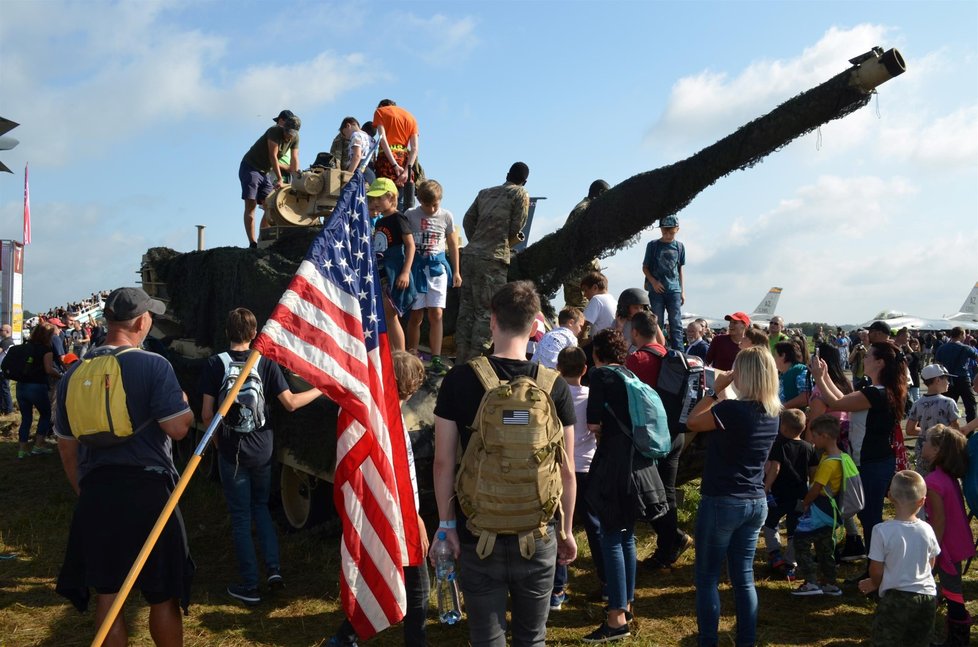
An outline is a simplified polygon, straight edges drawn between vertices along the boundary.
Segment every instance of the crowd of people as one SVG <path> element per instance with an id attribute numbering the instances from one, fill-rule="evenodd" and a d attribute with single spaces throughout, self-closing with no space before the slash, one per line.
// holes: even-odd
<path id="1" fill-rule="evenodd" d="M 676 216 L 664 218 L 643 259 L 643 285 L 613 294 L 596 261 L 584 261 L 565 286 L 566 303 L 553 330 L 540 330 L 542 303 L 532 281 L 507 281 L 509 265 L 528 215 L 528 165 L 512 163 L 502 183 L 480 191 L 460 222 L 468 243 L 460 249 L 454 215 L 441 206 L 444 188 L 436 180 L 417 181 L 418 127 L 411 113 L 384 99 L 368 125 L 344 118 L 333 153 L 342 169 L 372 171 L 367 194 L 399 397 L 403 403 L 429 375 L 442 377 L 434 409 L 435 445 L 433 478 L 440 536 L 457 560 L 470 640 L 480 646 L 543 645 L 550 613 L 559 610 L 571 594 L 568 566 L 579 557 L 574 528 L 584 528 L 605 612 L 600 626 L 580 637 L 584 643 L 613 642 L 632 635 L 637 568 L 636 524 L 650 523 L 657 546 L 641 567 L 661 572 L 693 550 L 698 644 L 717 645 L 721 609 L 718 588 L 725 564 L 736 606 L 736 644 L 755 644 L 760 611 L 754 581 L 756 547 L 763 533 L 769 566 L 794 580 L 793 596 L 840 596 L 835 560 L 867 562 L 857 588 L 880 599 L 869 635 L 874 644 L 929 645 L 938 597 L 948 604 L 947 645 L 967 644 L 970 626 L 961 585 L 961 563 L 975 553 L 960 486 L 968 464 L 964 434 L 975 431 L 976 342 L 958 327 L 944 340 L 889 329 L 883 321 L 851 334 L 817 335 L 814 345 L 778 317 L 759 327 L 743 311 L 728 314 L 726 331 L 717 335 L 701 320 L 682 325 L 685 253 Z M 172 443 L 186 436 L 194 416 L 167 360 L 139 348 L 164 305 L 135 287 L 92 295 L 104 308 L 104 324 L 88 329 L 68 307 L 39 321 L 27 340 L 43 373 L 16 386 L 22 417 L 20 458 L 49 452 L 44 439 L 53 432 L 69 483 L 79 496 L 56 589 L 83 611 L 94 587 L 97 621 L 105 619 L 129 567 L 174 484 Z M 209 358 L 198 385 L 205 422 L 211 418 L 232 376 L 251 370 L 232 416 L 224 418 L 216 442 L 239 576 L 226 593 L 246 605 L 260 604 L 263 590 L 282 587 L 286 574 L 268 511 L 272 457 L 272 425 L 266 396 L 292 411 L 320 397 L 317 391 L 292 393 L 278 366 L 264 358 L 249 368 L 246 357 L 259 325 L 251 311 L 238 307 L 226 320 L 230 348 Z M 183 644 L 181 609 L 186 610 L 195 569 L 178 509 L 136 583 L 150 607 L 150 630 L 157 645 Z M 286 110 L 245 155 L 239 170 L 249 244 L 253 245 L 256 205 L 299 168 L 299 117 Z M 105 394 L 105 410 L 125 432 L 105 444 L 93 441 L 71 379 L 88 365 L 81 357 L 111 365 L 123 388 L 120 401 Z M 700 443 L 705 456 L 693 534 L 680 529 L 676 488 L 680 456 L 687 443 Z M 636 450 L 638 384 L 657 396 L 667 421 L 666 446 L 656 459 Z M 412 564 L 404 569 L 409 611 L 404 623 L 405 644 L 425 646 L 429 581 L 425 564 Z M 453 363 L 444 348 L 442 318 L 449 288 L 460 289 Z M 697 379 L 697 399 L 677 401 L 666 380 L 678 366 Z M 855 515 L 840 512 L 840 494 L 857 473 L 865 499 Z M 597 179 L 568 219 L 580 218 L 609 186 Z M 357 634 L 348 620 L 325 643 L 332 647 L 357 645 Z M 125 619 L 116 617 L 105 645 L 125 645 L 128 634 Z M 428 366 L 419 360 L 423 317 L 429 320 Z M 905 446 L 905 432 L 919 438 L 913 466 Z M 32 447 L 29 434 L 33 409 L 41 417 Z M 895 519 L 883 520 L 886 499 L 894 502 Z M 253 527 L 266 577 L 262 585 Z M 963 401 L 966 421 L 958 420 L 957 398 Z M 504 452 L 486 451 L 492 437 Z M 846 537 L 834 551 L 836 531 Z"/>

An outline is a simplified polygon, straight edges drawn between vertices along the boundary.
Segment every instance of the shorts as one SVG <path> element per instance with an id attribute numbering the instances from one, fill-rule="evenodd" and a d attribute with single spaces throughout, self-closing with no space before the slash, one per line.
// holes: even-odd
<path id="1" fill-rule="evenodd" d="M 448 273 L 444 272 L 438 276 L 431 276 L 429 267 L 425 267 L 424 272 L 428 290 L 427 293 L 419 293 L 412 306 L 412 310 L 419 310 L 427 308 L 445 308 L 447 303 Z"/>
<path id="2" fill-rule="evenodd" d="M 239 178 L 242 190 L 241 197 L 244 200 L 255 200 L 261 204 L 273 192 L 274 186 L 268 175 L 264 172 L 258 171 L 242 159 L 239 169 Z"/>

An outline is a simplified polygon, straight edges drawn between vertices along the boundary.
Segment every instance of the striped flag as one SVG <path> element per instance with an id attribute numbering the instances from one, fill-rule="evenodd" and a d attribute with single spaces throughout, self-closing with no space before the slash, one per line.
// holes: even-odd
<path id="1" fill-rule="evenodd" d="M 29 166 L 25 163 L 25 176 L 24 199 L 23 232 L 23 245 L 26 246 L 30 244 L 31 240 L 30 204 L 29 189 L 29 182 L 28 178 Z"/>
<path id="2" fill-rule="evenodd" d="M 344 187 L 331 217 L 312 244 L 293 279 L 253 346 L 263 355 L 298 374 L 339 405 L 334 500 L 344 528 L 341 546 L 341 602 L 360 639 L 367 639 L 404 617 L 406 606 L 403 566 L 421 564 L 423 557 L 407 458 L 407 451 L 371 239 L 371 228 L 362 173 L 358 172 Z"/>

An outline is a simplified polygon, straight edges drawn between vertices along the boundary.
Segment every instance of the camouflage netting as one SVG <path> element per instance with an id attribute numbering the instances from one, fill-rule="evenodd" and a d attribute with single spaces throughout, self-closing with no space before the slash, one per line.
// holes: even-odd
<path id="1" fill-rule="evenodd" d="M 510 279 L 530 279 L 536 282 L 541 294 L 552 297 L 567 276 L 588 259 L 608 256 L 635 243 L 639 234 L 657 220 L 679 212 L 700 192 L 731 172 L 752 167 L 766 156 L 829 121 L 842 118 L 867 104 L 871 95 L 850 85 L 851 69 L 787 101 L 771 112 L 743 126 L 733 133 L 685 160 L 627 179 L 593 201 L 576 227 L 565 227 L 533 244 L 515 258 L 509 272 Z"/>

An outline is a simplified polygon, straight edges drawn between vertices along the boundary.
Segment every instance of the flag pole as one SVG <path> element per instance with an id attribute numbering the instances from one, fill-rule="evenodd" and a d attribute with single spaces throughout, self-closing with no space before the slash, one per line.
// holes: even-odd
<path id="1" fill-rule="evenodd" d="M 259 351 L 252 349 L 245 364 L 225 399 L 221 402 L 217 412 L 210 423 L 152 529 L 114 600 L 95 637 L 90 647 L 101 647 L 122 608 L 144 565 L 198 466 L 216 428 L 234 402 L 240 389 L 261 356 Z"/>

